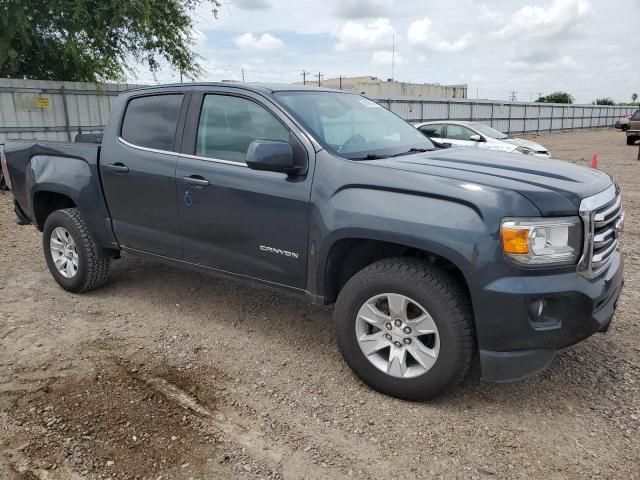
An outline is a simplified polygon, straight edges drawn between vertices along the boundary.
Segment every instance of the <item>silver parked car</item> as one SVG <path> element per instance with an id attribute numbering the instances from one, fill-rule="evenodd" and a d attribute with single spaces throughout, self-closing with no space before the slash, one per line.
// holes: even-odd
<path id="1" fill-rule="evenodd" d="M 440 143 L 448 143 L 454 146 L 470 147 L 510 152 L 549 158 L 551 153 L 543 146 L 535 142 L 518 138 L 513 138 L 493 128 L 478 122 L 448 121 L 435 121 L 420 123 L 415 125 L 424 135 Z"/>

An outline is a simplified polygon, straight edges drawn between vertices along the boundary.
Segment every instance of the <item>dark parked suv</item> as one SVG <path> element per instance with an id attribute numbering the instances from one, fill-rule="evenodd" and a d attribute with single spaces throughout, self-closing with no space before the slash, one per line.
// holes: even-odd
<path id="1" fill-rule="evenodd" d="M 626 131 L 627 141 L 627 145 L 632 145 L 638 140 L 640 140 L 640 108 L 631 116 L 629 121 L 629 125 Z"/>
<path id="2" fill-rule="evenodd" d="M 624 221 L 619 187 L 603 172 L 553 160 L 542 163 L 527 156 L 476 149 L 440 149 L 404 120 L 364 97 L 337 91 L 290 86 L 231 84 L 187 84 L 138 89 L 120 95 L 101 144 L 12 141 L 6 143 L 1 163 L 20 221 L 32 223 L 43 232 L 43 251 L 52 276 L 64 289 L 82 293 L 106 282 L 110 263 L 124 252 L 252 282 L 302 295 L 317 304 L 333 304 L 339 350 L 355 373 L 377 390 L 406 399 L 424 399 L 441 393 L 463 379 L 473 359 L 479 359 L 484 380 L 505 381 L 523 378 L 547 367 L 557 350 L 608 329 L 623 283 L 623 265 L 617 242 Z"/>

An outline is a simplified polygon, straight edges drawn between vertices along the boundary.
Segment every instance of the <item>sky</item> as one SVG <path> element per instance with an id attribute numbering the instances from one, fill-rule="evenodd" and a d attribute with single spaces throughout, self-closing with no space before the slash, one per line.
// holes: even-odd
<path id="1" fill-rule="evenodd" d="M 571 92 L 578 103 L 589 103 L 597 97 L 611 97 L 617 101 L 629 101 L 633 92 L 640 94 L 640 0 L 461 0 L 453 1 L 431 0 L 414 1 L 400 0 L 224 0 L 216 18 L 205 4 L 194 11 L 194 45 L 205 71 L 200 81 L 243 80 L 265 82 L 294 82 L 302 80 L 302 71 L 308 72 L 307 79 L 317 80 L 318 72 L 325 78 L 372 75 L 385 79 L 392 77 L 392 58 L 395 62 L 393 76 L 396 80 L 421 83 L 468 84 L 469 98 L 508 99 L 513 91 L 519 101 L 535 100 L 538 94 L 561 90 Z M 130 80 L 141 83 L 178 81 L 179 73 L 164 67 L 155 77 L 143 70 Z"/>

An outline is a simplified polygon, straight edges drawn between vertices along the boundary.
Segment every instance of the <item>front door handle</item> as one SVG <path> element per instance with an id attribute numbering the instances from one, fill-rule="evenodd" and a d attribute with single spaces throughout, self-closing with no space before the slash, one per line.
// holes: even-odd
<path id="1" fill-rule="evenodd" d="M 112 171 L 119 173 L 125 173 L 129 172 L 129 167 L 120 162 L 117 162 L 117 163 L 106 165 L 106 168 Z"/>
<path id="2" fill-rule="evenodd" d="M 183 181 L 188 184 L 204 187 L 205 186 L 209 186 L 210 182 L 202 177 L 203 176 L 196 175 L 192 175 L 190 176 L 182 177 Z"/>

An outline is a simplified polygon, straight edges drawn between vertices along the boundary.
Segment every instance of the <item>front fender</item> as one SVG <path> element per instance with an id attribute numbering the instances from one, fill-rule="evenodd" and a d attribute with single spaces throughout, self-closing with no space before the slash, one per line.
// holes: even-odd
<path id="1" fill-rule="evenodd" d="M 320 168 L 329 167 L 327 173 L 317 172 L 311 206 L 310 233 L 312 252 L 310 264 L 308 290 L 319 297 L 324 296 L 326 265 L 333 245 L 344 239 L 364 239 L 388 242 L 438 255 L 453 263 L 464 276 L 503 257 L 500 244 L 500 222 L 503 217 L 516 215 L 529 216 L 540 215 L 535 206 L 518 192 L 485 185 L 475 185 L 440 176 L 425 175 L 344 161 L 325 156 L 319 164 Z"/>

